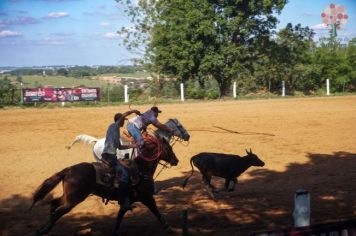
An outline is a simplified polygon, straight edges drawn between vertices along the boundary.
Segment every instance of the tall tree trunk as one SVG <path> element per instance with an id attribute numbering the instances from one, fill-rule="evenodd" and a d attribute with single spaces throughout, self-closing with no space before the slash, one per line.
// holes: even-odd
<path id="1" fill-rule="evenodd" d="M 227 93 L 227 89 L 229 85 L 230 84 L 228 80 L 222 76 L 219 76 L 215 77 L 217 81 L 219 86 L 220 98 L 226 95 Z"/>
<path id="2" fill-rule="evenodd" d="M 198 78 L 199 85 L 201 89 L 205 89 L 205 79 L 201 76 L 196 75 L 197 80 Z"/>

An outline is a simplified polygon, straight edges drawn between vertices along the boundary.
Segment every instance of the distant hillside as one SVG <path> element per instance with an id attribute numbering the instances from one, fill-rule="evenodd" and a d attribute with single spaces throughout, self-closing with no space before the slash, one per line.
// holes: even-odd
<path id="1" fill-rule="evenodd" d="M 135 86 L 139 86 L 147 81 L 147 77 L 146 74 L 141 73 L 133 74 L 122 74 L 114 75 L 110 74 L 97 76 L 88 76 L 79 78 L 66 76 L 60 76 L 54 75 L 50 76 L 32 75 L 26 75 L 18 77 L 11 75 L 0 75 L 0 79 L 4 78 L 5 76 L 18 86 L 19 86 L 21 81 L 23 83 L 23 87 L 75 87 L 79 86 L 94 87 L 105 87 L 105 88 L 109 85 L 129 85 L 134 84 Z"/>

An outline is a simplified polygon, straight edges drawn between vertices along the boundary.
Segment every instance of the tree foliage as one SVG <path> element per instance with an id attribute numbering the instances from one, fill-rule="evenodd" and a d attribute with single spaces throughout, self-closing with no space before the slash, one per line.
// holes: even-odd
<path id="1" fill-rule="evenodd" d="M 295 91 L 301 91 L 308 95 L 325 86 L 326 79 L 330 79 L 334 91 L 355 91 L 355 40 L 351 40 L 347 47 L 342 47 L 334 37 L 326 44 L 321 43 L 317 44 L 313 41 L 314 31 L 297 23 L 294 27 L 291 23 L 276 33 L 275 28 L 277 21 L 275 13 L 279 13 L 287 2 L 283 0 L 234 0 L 193 0 L 189 1 L 179 0 L 160 1 L 152 0 L 141 0 L 136 4 L 131 4 L 127 11 L 134 26 L 130 28 L 123 28 L 120 32 L 126 35 L 125 43 L 128 49 L 142 49 L 144 53 L 143 59 L 150 71 L 170 77 L 177 78 L 186 83 L 189 93 L 193 97 L 200 98 L 205 96 L 206 84 L 211 79 L 215 80 L 219 89 L 219 95 L 223 96 L 227 94 L 233 80 L 237 81 L 241 92 L 254 91 L 268 88 L 270 92 L 279 93 L 282 81 L 285 81 L 287 92 L 292 95 Z M 130 1 L 117 0 L 122 3 Z"/>
<path id="2" fill-rule="evenodd" d="M 19 96 L 17 90 L 16 92 L 16 87 L 6 75 L 4 78 L 1 78 L 0 76 L 0 106 L 5 105 L 11 104 L 15 104 L 16 103 Z"/>
<path id="3" fill-rule="evenodd" d="M 286 0 L 267 0 L 261 1 L 241 0 L 237 1 L 219 0 L 198 0 L 186 1 L 182 0 L 156 1 L 140 1 L 136 7 L 131 7 L 130 15 L 135 25 L 137 38 L 132 40 L 128 37 L 126 42 L 129 48 L 140 46 L 141 39 L 145 39 L 146 45 L 145 58 L 155 72 L 176 76 L 183 81 L 194 78 L 198 79 L 202 88 L 204 87 L 204 79 L 212 78 L 217 81 L 221 96 L 225 95 L 232 80 L 240 74 L 253 72 L 251 60 L 256 60 L 263 51 L 263 46 L 269 38 L 271 31 L 278 21 L 273 13 L 281 11 L 285 4 Z M 128 29 L 120 31 L 127 33 Z"/>

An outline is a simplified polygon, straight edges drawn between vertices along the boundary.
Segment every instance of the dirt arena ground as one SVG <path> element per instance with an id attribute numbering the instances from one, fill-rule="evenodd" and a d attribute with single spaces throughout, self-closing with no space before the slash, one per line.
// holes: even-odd
<path id="1" fill-rule="evenodd" d="M 293 225 L 293 216 L 294 192 L 302 187 L 311 193 L 312 224 L 356 218 L 356 96 L 342 97 L 204 102 L 199 103 L 167 104 L 159 106 L 163 111 L 159 118 L 162 122 L 170 118 L 178 118 L 191 134 L 189 145 L 175 144 L 174 149 L 180 161 L 178 166 L 164 171 L 157 177 L 157 184 L 161 191 L 156 197 L 158 207 L 171 225 L 176 235 L 181 235 L 181 211 L 188 208 L 190 235 L 246 235 L 258 231 L 282 229 Z M 0 189 L 0 235 L 33 235 L 34 231 L 48 219 L 48 205 L 39 205 L 29 211 L 33 191 L 48 177 L 68 166 L 81 162 L 93 162 L 91 147 L 83 144 L 78 144 L 68 151 L 65 147 L 79 134 L 87 134 L 98 137 L 103 137 L 114 113 L 127 111 L 128 106 L 113 106 L 101 108 L 12 109 L 0 110 L 0 158 L 1 162 Z M 217 202 L 212 201 L 201 187 L 200 175 L 197 171 L 184 191 L 180 186 L 191 169 L 189 163 L 190 157 L 200 152 L 217 152 L 244 155 L 246 148 L 250 148 L 267 164 L 262 168 L 253 167 L 240 176 L 238 185 L 234 192 L 217 194 Z M 115 203 L 102 204 L 101 199 L 95 196 L 90 196 L 57 223 L 50 235 L 107 235 L 111 232 L 118 207 Z M 123 235 L 166 235 L 152 214 L 141 203 L 137 203 L 134 211 L 126 215 L 121 228 Z M 149 109 L 149 105 L 132 107 L 142 111 Z M 61 195 L 61 185 L 53 191 L 55 195 Z M 225 128 L 236 132 L 224 131 L 213 126 Z M 214 183 L 221 184 L 221 179 L 215 178 Z"/>

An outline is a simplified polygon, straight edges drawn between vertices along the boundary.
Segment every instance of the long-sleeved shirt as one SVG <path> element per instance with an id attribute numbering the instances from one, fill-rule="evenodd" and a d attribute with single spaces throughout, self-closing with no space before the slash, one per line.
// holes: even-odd
<path id="1" fill-rule="evenodd" d="M 120 129 L 118 123 L 112 123 L 108 128 L 106 135 L 106 138 L 103 153 L 112 154 L 116 155 L 116 149 L 119 148 L 120 142 Z"/>
<path id="2" fill-rule="evenodd" d="M 155 112 L 151 110 L 148 110 L 140 115 L 133 118 L 129 119 L 129 122 L 134 124 L 137 128 L 141 130 L 146 128 L 149 124 L 153 124 L 155 125 L 159 123 L 155 115 Z"/>

